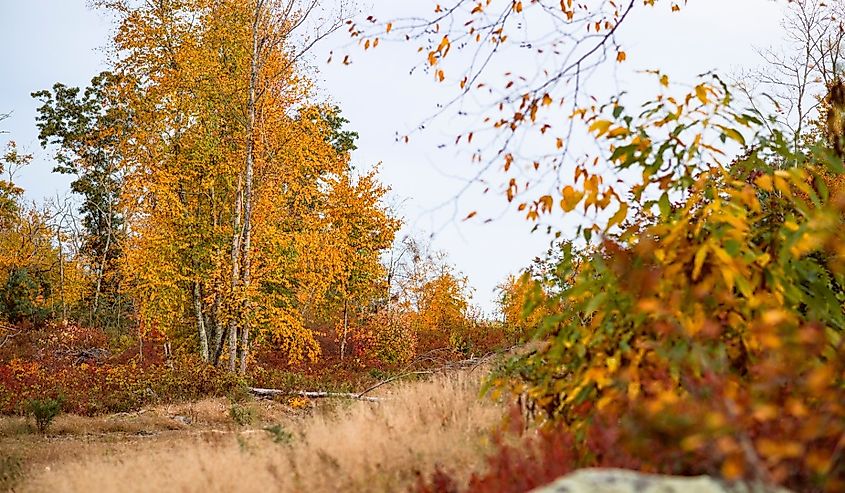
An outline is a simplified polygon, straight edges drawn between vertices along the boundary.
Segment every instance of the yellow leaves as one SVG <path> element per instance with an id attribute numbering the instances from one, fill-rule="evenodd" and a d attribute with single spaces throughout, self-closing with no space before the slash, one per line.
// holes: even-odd
<path id="1" fill-rule="evenodd" d="M 428 53 L 428 62 L 431 67 L 437 64 L 439 60 L 446 57 L 451 47 L 451 43 L 448 36 L 444 36 L 436 49 Z"/>
<path id="2" fill-rule="evenodd" d="M 544 106 L 548 106 L 552 104 L 553 102 L 552 97 L 547 93 L 543 95 L 542 101 L 542 105 Z"/>
<path id="3" fill-rule="evenodd" d="M 637 310 L 646 313 L 656 313 L 660 311 L 661 307 L 660 300 L 653 298 L 645 298 L 640 300 L 637 304 Z"/>
<path id="4" fill-rule="evenodd" d="M 612 122 L 608 120 L 596 120 L 589 126 L 588 131 L 595 134 L 597 138 L 600 137 L 607 133 L 611 126 Z"/>
<path id="5" fill-rule="evenodd" d="M 670 80 L 668 76 L 668 75 L 664 75 L 666 74 L 660 76 L 660 84 L 664 87 L 668 87 L 670 83 Z"/>
<path id="6" fill-rule="evenodd" d="M 762 190 L 766 192 L 771 192 L 774 188 L 774 181 L 771 175 L 759 175 L 753 182 Z"/>
<path id="7" fill-rule="evenodd" d="M 584 196 L 584 192 L 580 191 L 576 191 L 572 186 L 565 186 L 562 191 L 562 195 L 561 206 L 565 212 L 570 212 L 575 209 L 575 208 Z"/>
<path id="8" fill-rule="evenodd" d="M 700 84 L 695 87 L 695 95 L 702 104 L 706 105 L 709 103 L 708 94 L 708 87 L 704 84 Z"/>
<path id="9" fill-rule="evenodd" d="M 830 365 L 822 364 L 810 372 L 807 376 L 807 386 L 812 391 L 819 394 L 826 392 L 835 380 L 834 370 L 832 369 Z"/>
<path id="10" fill-rule="evenodd" d="M 792 189 L 788 181 L 789 175 L 785 172 L 778 170 L 773 177 L 774 181 L 774 186 L 778 191 L 787 196 L 790 197 L 792 193 Z"/>
<path id="11" fill-rule="evenodd" d="M 768 403 L 764 403 L 756 406 L 752 414 L 753 418 L 759 422 L 765 422 L 774 420 L 780 415 L 781 411 L 778 407 Z"/>
<path id="12" fill-rule="evenodd" d="M 618 210 L 609 220 L 607 225 L 607 229 L 609 229 L 615 225 L 620 225 L 624 222 L 627 217 L 629 207 L 627 203 L 621 202 Z"/>
<path id="13" fill-rule="evenodd" d="M 618 355 L 614 355 L 606 358 L 605 363 L 610 374 L 615 374 L 619 368 L 620 364 L 620 359 Z"/>
<path id="14" fill-rule="evenodd" d="M 627 128 L 620 126 L 610 130 L 607 134 L 607 138 L 619 138 L 629 136 L 630 132 Z"/>
<path id="15" fill-rule="evenodd" d="M 705 244 L 700 247 L 697 251 L 694 257 L 694 262 L 692 274 L 692 280 L 698 280 L 700 276 L 702 267 L 707 257 L 708 251 L 708 246 Z"/>

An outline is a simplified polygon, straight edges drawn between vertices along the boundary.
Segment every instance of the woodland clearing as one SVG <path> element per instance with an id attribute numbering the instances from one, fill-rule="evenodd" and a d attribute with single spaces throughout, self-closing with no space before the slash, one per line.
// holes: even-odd
<path id="1" fill-rule="evenodd" d="M 94 417 L 64 415 L 56 418 L 48 435 L 38 435 L 24 418 L 5 417 L 0 420 L 0 447 L 6 456 L 16 458 L 20 468 L 5 463 L 4 487 L 25 492 L 60 491 L 399 491 L 412 488 L 420 475 L 443 463 L 462 471 L 478 470 L 490 445 L 489 432 L 502 423 L 503 406 L 486 399 L 479 399 L 480 372 L 458 372 L 424 381 L 401 383 L 380 389 L 377 395 L 390 398 L 379 402 L 323 400 L 316 404 L 302 399 L 285 403 L 267 400 L 248 400 L 238 405 L 223 398 L 149 408 L 137 412 Z M 233 405 L 248 409 L 250 424 L 239 425 L 233 417 Z"/>

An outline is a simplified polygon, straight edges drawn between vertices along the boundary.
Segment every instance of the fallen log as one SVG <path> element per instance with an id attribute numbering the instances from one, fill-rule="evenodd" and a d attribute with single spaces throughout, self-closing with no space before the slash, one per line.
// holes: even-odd
<path id="1" fill-rule="evenodd" d="M 275 389 L 254 388 L 250 387 L 249 392 L 258 397 L 269 398 L 279 396 L 297 396 L 310 398 L 314 399 L 319 398 L 334 398 L 349 399 L 376 402 L 380 402 L 385 399 L 373 397 L 362 396 L 356 393 L 343 393 L 312 391 L 290 391 Z"/>

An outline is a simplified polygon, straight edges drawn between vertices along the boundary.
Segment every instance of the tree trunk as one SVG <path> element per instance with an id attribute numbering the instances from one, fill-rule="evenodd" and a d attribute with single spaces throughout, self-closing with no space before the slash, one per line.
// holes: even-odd
<path id="1" fill-rule="evenodd" d="M 253 186 L 255 155 L 256 92 L 260 63 L 259 26 L 263 1 L 258 0 L 256 4 L 252 32 L 252 50 L 248 99 L 247 140 L 245 176 L 244 217 L 243 264 L 243 287 L 247 294 L 251 279 L 251 244 L 252 222 Z M 242 319 L 240 354 L 240 373 L 245 375 L 249 348 L 249 323 L 248 323 L 250 304 L 247 296 L 244 313 Z"/>
<path id="2" fill-rule="evenodd" d="M 340 359 L 343 360 L 345 356 L 347 342 L 348 330 L 348 298 L 344 298 L 343 315 L 343 325 L 341 342 L 340 349 Z"/>
<path id="3" fill-rule="evenodd" d="M 209 354 L 209 347 L 208 340 L 202 308 L 202 302 L 199 282 L 195 280 L 193 290 L 195 314 L 197 319 L 197 324 L 200 347 L 200 354 L 202 358 L 206 363 L 210 361 Z"/>
<path id="4" fill-rule="evenodd" d="M 100 262 L 99 270 L 96 284 L 91 317 L 91 324 L 95 326 L 99 304 L 99 300 L 102 288 L 102 284 L 104 277 L 108 253 L 111 245 L 112 232 L 111 227 L 111 221 L 109 217 L 109 230 L 106 237 L 106 241 Z"/>
<path id="5" fill-rule="evenodd" d="M 242 187 L 242 175 L 239 174 L 236 198 L 235 212 L 233 222 L 233 231 L 231 253 L 232 274 L 231 275 L 231 290 L 233 298 L 238 298 L 238 289 L 240 282 L 240 249 L 242 205 L 243 194 Z M 236 370 L 237 348 L 237 324 L 233 315 L 228 322 L 229 369 L 234 372 Z"/>

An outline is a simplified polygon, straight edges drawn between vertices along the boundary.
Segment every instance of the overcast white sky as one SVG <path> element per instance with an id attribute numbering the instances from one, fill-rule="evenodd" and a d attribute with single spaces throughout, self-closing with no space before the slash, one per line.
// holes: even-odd
<path id="1" fill-rule="evenodd" d="M 471 192 L 457 201 L 458 217 L 453 220 L 454 207 L 437 208 L 454 197 L 464 182 L 453 177 L 469 172 L 466 154 L 452 148 L 438 149 L 437 145 L 455 138 L 448 121 L 438 121 L 408 144 L 394 142 L 395 133 L 407 131 L 432 113 L 441 91 L 426 74 L 408 74 L 418 56 L 413 45 L 382 45 L 378 51 L 355 57 L 353 65 L 325 64 L 328 52 L 349 41 L 341 34 L 319 46 L 312 60 L 321 95 L 337 103 L 360 136 L 355 162 L 365 167 L 383 161 L 381 178 L 394 189 L 392 194 L 407 222 L 406 231 L 437 232 L 433 239 L 434 247 L 448 251 L 452 262 L 469 277 L 478 304 L 488 312 L 493 311 L 496 285 L 546 249 L 550 238 L 540 233 L 529 234 L 531 225 L 513 213 L 488 224 L 459 221 L 471 210 L 502 211 L 505 205 L 502 196 Z M 102 14 L 88 10 L 85 0 L 0 0 L 0 113 L 13 112 L 3 126 L 10 134 L 0 136 L 0 145 L 10 138 L 37 157 L 32 165 L 21 173 L 17 180 L 33 201 L 67 193 L 68 178 L 51 174 L 50 156 L 39 148 L 34 118 L 36 106 L 29 93 L 48 88 L 55 82 L 83 86 L 105 66 L 100 48 L 108 43 L 110 25 Z M 782 34 L 779 24 L 783 3 L 766 0 L 693 0 L 679 13 L 639 11 L 619 34 L 628 54 L 625 73 L 659 67 L 677 81 L 694 80 L 695 75 L 712 70 L 725 74 L 759 64 L 753 47 L 780 44 Z M 383 19 L 394 13 L 401 13 L 410 0 L 377 0 L 363 9 Z M 618 80 L 595 81 L 637 93 L 646 79 L 620 74 Z M 417 6 L 430 0 L 415 0 Z"/>

